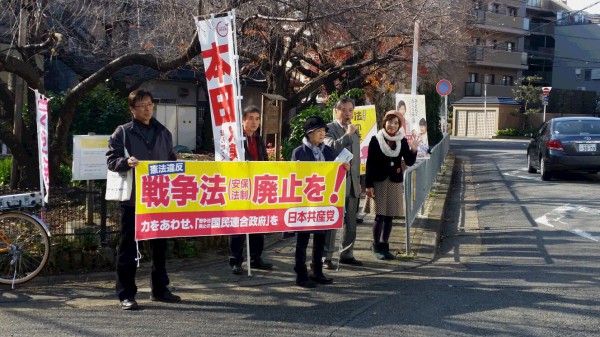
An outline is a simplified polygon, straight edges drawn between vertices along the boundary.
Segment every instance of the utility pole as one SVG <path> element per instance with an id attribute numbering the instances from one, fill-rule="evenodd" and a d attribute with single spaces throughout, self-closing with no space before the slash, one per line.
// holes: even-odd
<path id="1" fill-rule="evenodd" d="M 22 78 L 18 76 L 15 76 L 15 88 L 14 86 L 15 102 L 14 117 L 13 132 L 19 143 L 22 143 L 22 113 L 24 97 L 24 82 Z M 25 46 L 27 42 L 28 8 L 29 0 L 23 0 L 19 15 L 19 21 L 17 45 L 20 47 Z M 20 172 L 17 163 L 13 155 L 12 162 L 10 187 L 15 190 L 20 180 Z M 22 61 L 26 61 L 24 55 L 21 56 Z"/>

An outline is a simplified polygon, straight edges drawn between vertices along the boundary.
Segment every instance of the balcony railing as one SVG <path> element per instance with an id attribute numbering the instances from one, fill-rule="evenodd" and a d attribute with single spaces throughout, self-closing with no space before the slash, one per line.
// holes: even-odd
<path id="1" fill-rule="evenodd" d="M 497 85 L 487 84 L 486 91 L 487 96 L 512 97 L 514 96 L 513 89 L 515 89 L 515 86 L 511 86 Z M 465 82 L 465 97 L 469 96 L 474 97 L 482 97 L 484 94 L 484 84 L 475 82 Z"/>
<path id="2" fill-rule="evenodd" d="M 552 60 L 554 57 L 554 48 L 540 47 L 530 47 L 528 50 L 529 55 L 536 58 Z"/>
<path id="3" fill-rule="evenodd" d="M 523 52 L 508 51 L 495 49 L 482 46 L 473 46 L 468 48 L 467 55 L 467 59 L 470 64 L 473 64 L 506 68 L 517 69 L 527 69 L 527 53 Z"/>
<path id="4" fill-rule="evenodd" d="M 554 26 L 555 25 L 546 23 L 538 22 L 532 22 L 529 24 L 530 28 L 531 29 L 529 29 L 531 33 L 536 33 L 541 34 L 550 35 L 554 34 Z"/>
<path id="5" fill-rule="evenodd" d="M 541 8 L 542 6 L 542 0 L 527 0 L 527 6 L 530 7 L 536 7 Z"/>
<path id="6" fill-rule="evenodd" d="M 474 23 L 487 26 L 497 30 L 504 31 L 512 31 L 515 33 L 519 33 L 519 31 L 525 30 L 525 31 L 529 30 L 529 19 L 527 18 L 514 16 L 486 11 L 480 9 L 474 11 Z"/>

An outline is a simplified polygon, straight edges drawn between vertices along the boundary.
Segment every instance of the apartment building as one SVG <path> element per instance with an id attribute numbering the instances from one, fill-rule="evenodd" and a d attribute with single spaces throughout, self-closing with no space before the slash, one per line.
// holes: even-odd
<path id="1" fill-rule="evenodd" d="M 557 12 L 566 11 L 568 8 L 565 1 L 535 0 L 527 0 L 526 14 L 530 21 L 529 35 L 525 37 L 525 49 L 528 54 L 528 69 L 523 72 L 523 76 L 537 76 L 542 78 L 542 85 L 551 86 L 554 63 L 554 55 L 556 46 L 555 35 L 555 31 Z"/>
<path id="2" fill-rule="evenodd" d="M 561 89 L 579 90 L 589 92 L 600 93 L 600 50 L 598 47 L 600 40 L 600 16 L 581 12 L 575 14 L 563 11 L 559 11 L 556 16 L 555 38 L 554 69 L 552 79 L 553 87 Z"/>
<path id="3" fill-rule="evenodd" d="M 454 109 L 453 134 L 461 136 L 476 136 L 491 137 L 498 129 L 513 128 L 520 128 L 523 122 L 518 118 L 514 118 L 514 112 L 518 111 L 520 105 L 514 99 L 515 82 L 521 77 L 534 75 L 542 77 L 544 85 L 551 86 L 555 45 L 554 30 L 557 12 L 568 9 L 566 1 L 556 0 L 497 0 L 489 1 L 474 0 L 471 32 L 472 43 L 467 52 L 467 63 L 461 83 L 456 83 L 457 90 L 453 104 Z"/>
<path id="4" fill-rule="evenodd" d="M 519 0 L 489 1 L 474 0 L 470 34 L 472 42 L 467 51 L 467 60 L 462 82 L 456 85 L 457 90 L 454 103 L 453 134 L 460 136 L 479 136 L 488 137 L 493 135 L 498 128 L 502 128 L 509 119 L 501 117 L 518 109 L 518 103 L 512 99 L 515 81 L 528 69 L 528 55 L 525 49 L 525 38 L 529 33 L 529 20 L 526 16 L 526 2 Z"/>

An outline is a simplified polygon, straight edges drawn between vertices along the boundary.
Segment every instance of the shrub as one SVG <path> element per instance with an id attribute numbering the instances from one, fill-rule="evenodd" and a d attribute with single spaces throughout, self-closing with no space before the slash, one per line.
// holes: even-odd
<path id="1" fill-rule="evenodd" d="M 290 120 L 290 137 L 282 141 L 282 154 L 283 160 L 290 160 L 293 150 L 297 147 L 302 144 L 302 139 L 304 136 L 303 126 L 306 119 L 311 116 L 318 116 L 322 117 L 324 121 L 328 123 L 333 120 L 333 107 L 339 98 L 340 96 L 336 92 L 329 94 L 326 105 L 321 106 L 315 105 L 311 105 L 301 111 Z M 365 91 L 361 89 L 352 89 L 341 95 L 353 98 L 358 103 L 359 99 L 364 95 Z"/>
<path id="2" fill-rule="evenodd" d="M 10 157 L 0 158 L 0 187 L 3 186 L 7 186 L 10 184 L 11 172 L 12 162 L 12 158 Z"/>
<path id="3" fill-rule="evenodd" d="M 530 129 L 518 129 L 508 128 L 506 129 L 498 130 L 497 132 L 497 136 L 505 136 L 518 137 L 525 136 L 534 132 L 534 130 Z"/>

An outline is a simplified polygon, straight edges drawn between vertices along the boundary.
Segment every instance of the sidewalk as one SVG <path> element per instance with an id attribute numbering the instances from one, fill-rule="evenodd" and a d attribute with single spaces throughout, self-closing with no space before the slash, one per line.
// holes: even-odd
<path id="1" fill-rule="evenodd" d="M 454 161 L 453 157 L 449 155 L 443 175 L 439 175 L 435 187 L 435 197 L 427 201 L 424 215 L 417 219 L 411 228 L 411 254 L 405 256 L 406 232 L 403 220 L 395 220 L 390 243 L 391 252 L 398 254 L 396 260 L 376 260 L 371 251 L 373 214 L 365 215 L 363 223 L 358 226 L 354 254 L 357 259 L 363 261 L 364 265 L 360 267 L 341 265 L 337 271 L 326 270 L 326 275 L 334 278 L 334 283 L 343 283 L 344 279 L 362 277 L 418 267 L 428 263 L 434 259 L 438 243 L 445 201 L 450 185 Z M 266 261 L 275 264 L 272 271 L 252 270 L 252 276 L 244 275 L 238 276 L 231 273 L 226 255 L 208 254 L 200 258 L 168 261 L 168 269 L 173 291 L 185 298 L 187 293 L 191 295 L 201 289 L 208 289 L 257 286 L 275 284 L 294 284 L 295 276 L 293 269 L 296 237 L 281 239 L 281 233 L 267 235 L 263 257 Z M 17 292 L 23 292 L 33 296 L 29 290 L 34 289 L 45 296 L 67 297 L 68 305 L 82 306 L 111 305 L 115 303 L 114 282 L 114 271 L 88 274 L 39 277 L 27 284 L 16 288 Z M 145 262 L 139 267 L 137 279 L 140 299 L 146 298 L 149 293 L 149 263 Z M 42 290 L 47 287 L 52 288 L 47 291 Z M 361 201 L 361 207 L 364 202 L 364 197 Z M 333 255 L 336 263 L 337 255 Z M 243 268 L 248 268 L 244 262 Z"/>

